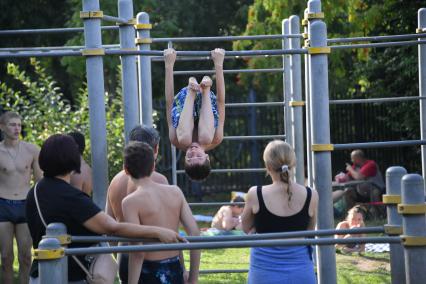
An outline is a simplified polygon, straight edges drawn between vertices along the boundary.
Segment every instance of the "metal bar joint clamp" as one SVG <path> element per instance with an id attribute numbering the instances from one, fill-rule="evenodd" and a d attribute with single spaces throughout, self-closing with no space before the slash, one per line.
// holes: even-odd
<path id="1" fill-rule="evenodd" d="M 33 252 L 34 259 L 41 260 L 51 260 L 58 259 L 64 257 L 65 253 L 65 252 L 64 248 L 60 248 L 58 249 L 49 250 L 45 249 L 35 249 Z"/>
<path id="2" fill-rule="evenodd" d="M 102 19 L 104 15 L 103 16 L 103 11 L 81 11 L 80 14 L 80 18 L 83 19 Z"/>
<path id="3" fill-rule="evenodd" d="M 426 204 L 398 204 L 398 212 L 399 214 L 410 215 L 419 215 L 426 214 Z"/>
<path id="4" fill-rule="evenodd" d="M 384 195 L 383 196 L 383 203 L 388 205 L 392 204 L 396 205 L 401 203 L 401 195 L 394 195 L 386 194 Z"/>

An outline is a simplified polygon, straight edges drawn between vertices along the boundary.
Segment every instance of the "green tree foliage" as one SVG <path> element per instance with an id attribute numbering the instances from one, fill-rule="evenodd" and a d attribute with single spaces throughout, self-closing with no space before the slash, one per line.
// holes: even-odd
<path id="1" fill-rule="evenodd" d="M 135 18 L 138 12 L 147 12 L 150 16 L 150 21 L 153 26 L 151 33 L 151 37 L 210 36 L 240 34 L 245 26 L 248 5 L 253 1 L 245 0 L 229 1 L 225 0 L 211 1 L 203 0 L 199 1 L 189 0 L 179 1 L 167 0 L 161 1 L 145 0 L 143 1 L 133 1 Z M 120 63 L 118 57 L 104 57 L 105 87 L 107 91 L 114 90 L 119 82 L 113 71 Z M 163 64 L 154 62 L 152 67 L 153 89 L 154 98 L 163 99 L 164 80 Z M 62 63 L 67 67 L 67 71 L 71 74 L 76 82 L 84 80 L 85 68 L 83 59 L 77 59 L 72 57 L 62 59 Z M 216 47 L 220 47 L 230 50 L 232 46 L 231 42 L 211 43 L 173 44 L 177 50 L 210 50 Z M 83 25 L 78 13 L 82 10 L 81 0 L 70 0 L 72 17 L 66 24 L 70 27 L 79 27 Z M 212 68 L 211 62 L 192 62 L 178 62 L 177 68 L 189 70 Z M 101 2 L 101 8 L 105 14 L 117 16 L 117 0 L 106 0 Z M 118 44 L 118 32 L 104 31 L 102 40 L 104 44 Z M 83 34 L 75 36 L 67 42 L 67 45 L 80 45 L 84 44 Z M 182 85 L 187 84 L 187 77 L 176 77 L 176 85 Z M 151 49 L 160 50 L 167 48 L 166 43 L 152 45 Z M 103 22 L 103 25 L 110 25 L 113 23 Z M 235 63 L 231 62 L 226 66 L 230 67 Z"/>
<path id="2" fill-rule="evenodd" d="M 70 18 L 69 10 L 70 6 L 68 1 L 33 0 L 29 1 L 2 0 L 0 3 L 0 26 L 2 30 L 9 29 L 30 29 L 53 28 L 64 27 L 65 22 Z M 13 47 L 57 46 L 63 46 L 72 34 L 66 33 L 58 33 L 54 34 L 38 34 L 0 36 L 0 48 Z M 72 100 L 70 85 L 70 78 L 60 63 L 60 58 L 45 58 L 40 62 L 46 69 L 49 74 L 54 74 L 54 78 L 59 82 L 64 92 L 66 98 Z M 22 59 L 14 59 L 9 61 L 19 64 L 21 69 L 31 73 L 32 68 L 28 60 Z M 8 80 L 6 67 L 7 67 L 6 61 L 0 60 L 0 77 L 4 80 Z M 13 80 L 7 82 L 11 87 L 16 89 L 17 85 L 15 87 Z"/>
<path id="3" fill-rule="evenodd" d="M 26 71 L 22 71 L 18 65 L 13 63 L 7 63 L 7 69 L 8 75 L 14 80 L 16 84 L 21 86 L 20 91 L 16 91 L 9 87 L 7 83 L 2 80 L 0 82 L 0 105 L 6 110 L 12 110 L 17 112 L 23 117 L 23 127 L 24 139 L 40 146 L 46 138 L 55 133 L 67 133 L 71 131 L 77 130 L 84 134 L 87 140 L 89 137 L 89 123 L 88 100 L 87 90 L 85 86 L 79 90 L 77 94 L 76 103 L 72 105 L 64 96 L 57 84 L 51 76 L 47 75 L 46 70 L 38 61 L 31 59 L 30 64 L 33 68 L 31 73 L 35 76 L 30 76 Z M 122 168 L 122 151 L 124 143 L 123 131 L 124 123 L 121 99 L 121 91 L 118 89 L 115 96 L 111 97 L 106 95 L 105 100 L 108 102 L 106 112 L 109 168 L 111 177 Z M 87 143 L 86 160 L 90 160 L 90 143 Z"/>

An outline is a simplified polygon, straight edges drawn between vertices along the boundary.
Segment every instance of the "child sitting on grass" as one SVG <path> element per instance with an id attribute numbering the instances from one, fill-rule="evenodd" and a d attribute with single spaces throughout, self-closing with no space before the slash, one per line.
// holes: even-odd
<path id="1" fill-rule="evenodd" d="M 356 228 L 365 227 L 363 216 L 363 212 L 360 206 L 358 205 L 350 209 L 347 216 L 345 220 L 341 222 L 337 225 L 336 229 L 351 229 Z M 336 244 L 336 249 L 346 253 L 359 252 L 365 252 L 365 244 Z M 364 234 L 348 234 L 344 235 L 335 235 L 335 238 L 340 239 L 344 239 L 356 237 L 364 237 Z"/>

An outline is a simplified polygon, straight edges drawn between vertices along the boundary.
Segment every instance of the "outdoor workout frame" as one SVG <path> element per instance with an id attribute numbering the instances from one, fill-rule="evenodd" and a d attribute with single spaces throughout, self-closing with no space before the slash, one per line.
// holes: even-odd
<path id="1" fill-rule="evenodd" d="M 371 37 L 328 39 L 320 0 L 310 0 L 303 19 L 304 33 L 300 34 L 299 19 L 295 15 L 283 21 L 283 35 L 238 36 L 187 38 L 165 38 L 151 39 L 150 34 L 151 25 L 148 14 L 140 12 L 134 20 L 132 0 L 118 0 L 118 17 L 104 15 L 100 9 L 98 0 L 84 0 L 81 16 L 85 28 L 49 29 L 9 31 L 0 31 L 0 36 L 39 33 L 76 32 L 84 31 L 85 39 L 85 47 L 43 47 L 0 49 L 0 58 L 71 56 L 86 56 L 87 79 L 89 98 L 90 136 L 91 142 L 94 189 L 94 202 L 104 208 L 108 178 L 105 107 L 104 98 L 103 55 L 121 55 L 122 67 L 122 80 L 125 127 L 124 131 L 127 142 L 129 131 L 140 122 L 152 126 L 151 61 L 162 58 L 163 50 L 150 50 L 153 43 L 204 41 L 228 41 L 245 39 L 256 40 L 283 40 L 283 48 L 279 50 L 241 51 L 226 51 L 226 59 L 253 56 L 283 56 L 283 68 L 252 70 L 225 70 L 225 73 L 244 72 L 283 72 L 283 100 L 275 102 L 236 103 L 226 104 L 226 107 L 269 106 L 283 107 L 285 130 L 283 135 L 266 135 L 253 137 L 233 136 L 224 138 L 230 140 L 287 138 L 285 140 L 294 146 L 299 163 L 296 168 L 296 181 L 303 184 L 303 157 L 302 108 L 306 106 L 306 149 L 308 176 L 308 184 L 318 190 L 320 197 L 318 223 L 318 229 L 325 230 L 334 228 L 331 198 L 331 151 L 343 149 L 421 145 L 423 177 L 426 170 L 426 154 L 425 150 L 426 132 L 426 105 L 424 101 L 426 97 L 426 39 L 426 9 L 419 9 L 417 34 Z M 393 102 L 399 98 L 329 101 L 327 54 L 332 50 L 355 48 L 383 48 L 410 45 L 418 45 L 419 55 L 419 98 L 401 98 L 400 101 L 418 99 L 420 104 L 420 115 L 421 135 L 420 140 L 338 144 L 331 144 L 330 139 L 329 112 L 329 104 L 384 102 Z M 330 244 L 319 247 L 317 256 L 319 283 L 336 283 L 336 273 L 335 264 L 334 246 Z M 177 51 L 178 60 L 210 60 L 210 51 Z M 101 31 L 106 30 L 118 30 L 120 34 L 120 45 L 102 45 Z M 305 74 L 305 102 L 301 96 L 301 54 L 304 54 Z M 265 169 L 214 169 L 213 173 L 244 172 L 259 172 Z M 176 152 L 173 147 L 172 152 L 173 184 L 177 182 L 177 175 L 184 171 L 176 169 Z M 101 27 L 101 20 L 118 22 L 118 26 Z M 327 46 L 327 43 L 365 42 L 369 43 L 364 43 Z M 179 74 L 195 73 L 201 71 L 175 71 Z M 305 38 L 305 46 L 301 49 L 300 38 Z M 395 40 L 393 43 L 381 41 Z M 135 40 L 135 29 L 138 35 Z"/>
<path id="2" fill-rule="evenodd" d="M 35 252 L 36 257 L 39 261 L 39 271 L 40 283 L 52 284 L 61 279 L 66 283 L 67 269 L 67 256 L 72 255 L 143 251 L 185 250 L 200 249 L 235 248 L 270 246 L 315 245 L 319 246 L 339 244 L 369 243 L 390 243 L 391 280 L 393 284 L 408 283 L 418 284 L 426 282 L 426 275 L 423 270 L 426 264 L 426 229 L 424 225 L 426 221 L 426 212 L 424 186 L 424 181 L 422 177 L 416 174 L 408 174 L 403 167 L 391 167 L 386 172 L 387 193 L 384 197 L 384 202 L 387 206 L 388 214 L 388 224 L 384 226 L 337 230 L 322 230 L 258 234 L 239 236 L 219 236 L 209 237 L 191 236 L 187 237 L 188 243 L 178 244 L 158 244 L 156 239 L 133 239 L 110 236 L 73 236 L 67 235 L 66 227 L 58 222 L 47 225 L 46 233 Z M 145 245 L 133 245 L 113 247 L 66 248 L 69 243 L 87 243 L 112 242 L 143 242 Z M 368 234 L 370 233 L 384 233 L 389 236 L 361 237 L 338 239 L 329 236 L 348 234 Z M 210 273 L 247 273 L 247 269 L 228 270 L 218 269 L 200 271 L 201 274 Z M 305 238 L 327 236 L 326 238 L 308 239 Z"/>

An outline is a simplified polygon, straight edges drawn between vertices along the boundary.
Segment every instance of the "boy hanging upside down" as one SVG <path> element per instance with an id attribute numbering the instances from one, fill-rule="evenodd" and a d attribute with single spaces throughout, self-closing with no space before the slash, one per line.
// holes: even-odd
<path id="1" fill-rule="evenodd" d="M 203 180 L 209 175 L 211 167 L 209 157 L 205 152 L 214 148 L 222 142 L 223 138 L 223 131 L 225 116 L 225 88 L 223 72 L 223 64 L 225 52 L 223 49 L 215 49 L 210 53 L 214 63 L 216 78 L 216 88 L 217 96 L 211 91 L 212 81 L 210 77 L 204 76 L 200 83 L 193 77 L 189 78 L 188 86 L 182 89 L 175 97 L 174 88 L 173 69 L 176 58 L 176 51 L 170 48 L 164 51 L 165 69 L 165 92 L 167 108 L 167 118 L 169 130 L 169 138 L 172 144 L 177 148 L 186 151 L 185 160 L 185 170 L 188 176 L 194 180 Z"/>

